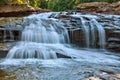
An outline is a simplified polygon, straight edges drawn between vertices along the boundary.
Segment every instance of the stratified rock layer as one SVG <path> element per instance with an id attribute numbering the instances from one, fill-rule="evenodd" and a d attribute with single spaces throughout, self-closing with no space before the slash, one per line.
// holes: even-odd
<path id="1" fill-rule="evenodd" d="M 40 9 L 42 8 L 35 9 L 32 7 L 26 4 L 7 4 L 9 5 L 5 5 L 1 7 L 0 8 L 0 17 L 14 17 L 19 16 L 17 17 L 22 16 L 26 16 L 31 14 L 44 12 L 48 12 L 48 10 Z"/>
<path id="2" fill-rule="evenodd" d="M 115 14 L 120 15 L 120 2 L 112 3 L 112 4 L 105 2 L 92 2 L 90 3 L 86 3 L 80 4 L 77 6 L 77 10 L 83 13 L 89 13 L 87 12 L 96 13 L 100 13 L 111 14 Z"/>

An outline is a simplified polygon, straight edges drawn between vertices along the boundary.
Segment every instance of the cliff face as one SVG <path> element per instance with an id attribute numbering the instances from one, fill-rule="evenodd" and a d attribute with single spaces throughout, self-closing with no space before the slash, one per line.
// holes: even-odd
<path id="1" fill-rule="evenodd" d="M 94 2 L 88 3 L 80 4 L 77 6 L 77 10 L 83 13 L 89 13 L 87 12 L 96 13 L 100 13 L 111 14 L 115 14 L 120 15 L 120 0 L 119 2 L 113 3 L 112 4 L 105 2 Z"/>

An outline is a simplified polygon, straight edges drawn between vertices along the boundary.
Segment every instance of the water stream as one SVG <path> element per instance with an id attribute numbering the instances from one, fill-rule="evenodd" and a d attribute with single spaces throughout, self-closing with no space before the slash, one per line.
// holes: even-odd
<path id="1" fill-rule="evenodd" d="M 48 13 L 34 14 L 24 18 L 23 24 L 22 24 L 24 28 L 22 32 L 21 39 L 19 42 L 17 42 L 15 46 L 9 51 L 7 56 L 6 59 L 1 60 L 0 62 L 0 66 L 1 70 L 4 70 L 8 72 L 13 72 L 12 76 L 16 76 L 17 80 L 81 80 L 88 77 L 92 76 L 96 76 L 96 74 L 98 74 L 101 69 L 104 70 L 112 71 L 116 73 L 120 73 L 120 57 L 116 55 L 112 55 L 114 54 L 105 50 L 99 50 L 101 49 L 105 49 L 106 42 L 106 38 L 105 31 L 103 27 L 96 19 L 96 17 L 87 15 L 81 15 L 75 14 L 70 16 L 79 18 L 81 23 L 82 24 L 78 27 L 84 31 L 85 40 L 86 44 L 85 44 L 87 49 L 75 47 L 71 46 L 68 33 L 68 30 L 64 24 L 61 20 L 54 18 L 60 13 L 53 13 L 52 12 Z M 92 47 L 96 47 L 96 36 L 98 36 L 99 41 L 98 42 L 99 47 L 100 45 L 100 49 L 89 49 Z M 86 17 L 90 20 L 86 20 L 85 18 Z M 14 38 L 11 33 L 11 38 Z M 56 14 L 52 17 L 50 17 L 54 14 Z M 91 44 L 93 45 L 91 47 L 90 43 Z M 95 33 L 97 30 L 97 34 Z"/>

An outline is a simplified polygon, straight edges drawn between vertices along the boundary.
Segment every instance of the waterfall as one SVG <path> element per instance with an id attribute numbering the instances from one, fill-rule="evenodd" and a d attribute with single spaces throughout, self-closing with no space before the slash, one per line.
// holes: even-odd
<path id="1" fill-rule="evenodd" d="M 25 17 L 23 25 L 25 26 L 24 30 L 22 31 L 21 40 L 19 43 L 10 50 L 7 56 L 7 58 L 32 58 L 49 59 L 53 59 L 57 58 L 57 54 L 64 55 L 68 55 L 66 51 L 61 47 L 65 46 L 63 45 L 69 43 L 69 39 L 67 31 L 65 27 L 64 27 L 62 22 L 56 19 L 50 18 L 48 17 L 52 14 L 48 13 L 45 14 L 44 12 L 43 14 L 41 13 L 42 14 L 27 16 L 29 17 Z"/>
<path id="2" fill-rule="evenodd" d="M 80 26 L 79 26 L 82 30 L 84 33 L 84 35 L 83 35 L 85 39 L 86 47 L 87 48 L 95 48 L 99 46 L 100 49 L 104 49 L 106 44 L 106 36 L 104 27 L 95 19 L 99 18 L 97 16 L 89 15 L 85 15 L 77 14 L 75 15 L 70 15 L 73 17 L 80 19 Z"/>
<path id="3" fill-rule="evenodd" d="M 91 19 L 91 24 L 95 26 L 94 27 L 96 27 L 98 31 L 99 44 L 100 48 L 104 49 L 106 44 L 106 37 L 104 27 L 100 24 L 94 19 Z M 94 36 L 95 36 L 94 32 L 94 28 L 93 29 L 92 34 L 93 38 L 92 36 L 93 41 L 92 41 L 93 43 L 95 39 Z"/>
<path id="4" fill-rule="evenodd" d="M 85 36 L 86 43 L 86 47 L 89 48 L 90 46 L 89 47 L 90 43 L 90 38 L 89 34 L 90 34 L 89 26 L 87 24 L 86 26 L 86 21 L 82 18 L 84 17 L 80 17 L 81 22 L 81 26 L 83 29 Z"/>
<path id="5" fill-rule="evenodd" d="M 36 23 L 32 23 L 28 26 L 26 26 L 22 33 L 22 41 L 32 42 L 45 43 L 65 43 L 69 42 L 69 40 L 67 36 L 68 36 L 68 35 L 65 28 L 60 24 L 58 24 L 57 20 L 48 19 L 48 20 L 43 19 L 39 19 Z"/>
<path id="6" fill-rule="evenodd" d="M 40 14 L 34 14 L 27 17 L 24 17 L 24 20 L 22 25 L 24 28 L 21 35 L 21 41 L 18 42 L 8 53 L 7 58 L 24 58 L 22 59 L 31 58 L 48 59 L 54 59 L 58 58 L 58 55 L 65 56 L 73 58 L 76 57 L 76 53 L 67 45 L 65 44 L 69 44 L 70 40 L 69 39 L 68 31 L 67 28 L 61 20 L 55 18 L 58 13 L 42 13 Z M 79 14 L 73 14 L 76 15 L 71 17 L 77 17 L 80 23 L 79 27 L 76 28 L 80 30 L 82 30 L 84 34 L 83 35 L 85 39 L 86 44 L 86 48 L 90 48 L 92 47 L 96 48 L 96 45 L 103 49 L 105 48 L 106 40 L 104 27 L 100 24 L 99 23 L 94 16 L 88 16 Z M 77 29 L 73 28 L 75 29 L 70 28 L 71 33 L 72 32 Z M 13 39 L 11 32 L 10 34 Z M 69 25 L 71 26 L 70 23 Z M 6 37 L 6 32 L 5 35 Z"/>

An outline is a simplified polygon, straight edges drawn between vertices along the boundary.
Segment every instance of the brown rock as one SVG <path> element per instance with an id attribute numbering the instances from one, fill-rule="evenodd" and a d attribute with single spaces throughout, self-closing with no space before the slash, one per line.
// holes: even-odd
<path id="1" fill-rule="evenodd" d="M 120 15 L 120 6 L 115 9 L 115 14 L 116 14 Z"/>
<path id="2" fill-rule="evenodd" d="M 115 14 L 120 15 L 120 0 L 119 2 L 113 3 L 112 4 L 105 2 L 93 2 L 89 3 L 79 4 L 77 7 L 78 11 L 80 11 L 84 13 L 84 12 L 89 13 L 87 12 L 98 13 L 102 13 L 111 14 Z"/>
<path id="3" fill-rule="evenodd" d="M 32 7 L 26 4 L 11 4 L 7 5 L 0 7 L 0 17 L 12 17 L 23 16 L 27 16 L 31 14 L 44 12 L 48 12 L 48 10 L 42 9 L 41 8 L 35 9 Z"/>
<path id="4" fill-rule="evenodd" d="M 96 77 L 90 77 L 82 80 L 103 80 Z"/>
<path id="5" fill-rule="evenodd" d="M 28 11 L 31 10 L 33 11 L 36 10 L 32 7 L 26 4 L 13 4 L 11 5 L 7 5 L 0 7 L 0 13 L 11 12 L 26 11 Z"/>
<path id="6" fill-rule="evenodd" d="M 79 9 L 83 9 L 88 8 L 86 9 L 91 8 L 97 8 L 102 5 L 104 6 L 110 4 L 106 2 L 92 2 L 90 3 L 79 4 L 77 7 Z"/>
<path id="7" fill-rule="evenodd" d="M 15 80 L 17 79 L 13 76 L 12 76 L 8 73 L 4 71 L 0 70 L 0 80 Z"/>

